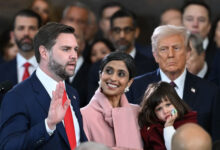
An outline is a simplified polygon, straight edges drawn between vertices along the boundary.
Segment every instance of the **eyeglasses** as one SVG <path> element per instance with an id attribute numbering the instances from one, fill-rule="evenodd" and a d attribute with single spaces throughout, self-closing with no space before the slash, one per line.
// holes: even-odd
<path id="1" fill-rule="evenodd" d="M 122 31 L 126 34 L 128 34 L 134 31 L 135 29 L 132 27 L 118 28 L 120 27 L 115 27 L 111 30 L 115 33 L 118 34 L 122 33 L 120 32 Z"/>

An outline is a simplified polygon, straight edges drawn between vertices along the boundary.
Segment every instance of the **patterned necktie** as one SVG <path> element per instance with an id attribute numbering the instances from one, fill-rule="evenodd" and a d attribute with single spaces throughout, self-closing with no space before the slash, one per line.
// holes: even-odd
<path id="1" fill-rule="evenodd" d="M 24 73 L 22 78 L 22 82 L 23 81 L 26 79 L 30 76 L 28 69 L 29 68 L 31 64 L 28 62 L 27 62 L 22 66 L 24 66 L 25 70 L 24 68 Z"/>
<path id="2" fill-rule="evenodd" d="M 174 83 L 176 82 L 171 81 L 170 84 L 171 86 L 175 88 L 176 87 L 178 86 Z"/>
<path id="3" fill-rule="evenodd" d="M 75 149 L 76 145 L 76 139 L 74 126 L 73 121 L 72 113 L 70 107 L 71 106 L 69 106 L 66 112 L 64 119 L 65 128 L 68 139 L 71 149 L 71 150 Z M 67 99 L 67 95 L 65 90 L 64 90 L 62 102 L 64 104 Z"/>

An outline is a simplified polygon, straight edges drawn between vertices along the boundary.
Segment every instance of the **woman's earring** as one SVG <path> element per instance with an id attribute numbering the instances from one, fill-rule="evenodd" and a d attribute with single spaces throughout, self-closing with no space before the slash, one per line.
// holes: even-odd
<path id="1" fill-rule="evenodd" d="M 124 90 L 124 92 L 128 92 L 129 91 L 129 87 L 127 86 Z"/>
<path id="2" fill-rule="evenodd" d="M 101 81 L 100 80 L 98 81 L 99 87 L 101 87 Z"/>

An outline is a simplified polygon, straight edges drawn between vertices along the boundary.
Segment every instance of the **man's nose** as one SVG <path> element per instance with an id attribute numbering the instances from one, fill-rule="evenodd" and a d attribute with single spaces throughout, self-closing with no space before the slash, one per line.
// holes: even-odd
<path id="1" fill-rule="evenodd" d="M 125 37 L 125 33 L 124 30 L 121 30 L 120 33 L 120 38 L 121 38 Z"/>
<path id="2" fill-rule="evenodd" d="M 24 28 L 24 33 L 25 35 L 29 35 L 30 31 L 26 28 L 25 30 Z"/>
<path id="3" fill-rule="evenodd" d="M 199 21 L 196 19 L 194 19 L 193 22 L 193 27 L 198 27 Z"/>
<path id="4" fill-rule="evenodd" d="M 168 51 L 168 55 L 169 57 L 173 57 L 174 55 L 174 50 L 171 46 Z"/>

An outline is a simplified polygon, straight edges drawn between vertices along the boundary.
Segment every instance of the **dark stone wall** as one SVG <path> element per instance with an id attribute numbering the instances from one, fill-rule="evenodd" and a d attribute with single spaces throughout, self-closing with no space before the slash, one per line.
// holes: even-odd
<path id="1" fill-rule="evenodd" d="M 184 1 L 185 0 L 117 0 L 117 1 L 122 3 L 125 7 L 133 11 L 138 17 L 138 21 L 141 31 L 140 38 L 139 36 L 138 42 L 142 44 L 149 44 L 150 42 L 150 37 L 152 33 L 154 28 L 159 24 L 159 17 L 162 11 L 170 7 L 175 7 L 180 8 Z M 31 3 L 31 0 L 0 0 L 0 33 L 6 29 L 9 25 L 11 21 L 13 16 L 18 10 L 29 7 Z M 52 5 L 55 11 L 55 21 L 59 21 L 60 16 L 61 18 L 61 13 L 63 9 L 66 5 L 71 3 L 74 0 L 48 0 Z M 79 0 L 85 3 L 97 14 L 99 9 L 102 4 L 111 0 Z M 206 0 L 206 1 L 210 6 L 212 10 L 213 16 L 214 19 L 220 12 L 219 5 L 220 7 L 220 1 L 218 0 Z"/>

